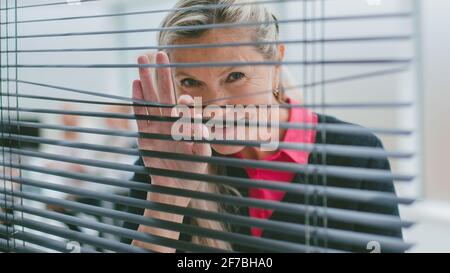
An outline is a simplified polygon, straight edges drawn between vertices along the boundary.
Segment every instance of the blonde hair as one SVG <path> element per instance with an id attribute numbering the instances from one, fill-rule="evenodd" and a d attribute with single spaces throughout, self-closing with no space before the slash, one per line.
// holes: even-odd
<path id="1" fill-rule="evenodd" d="M 249 26 L 252 30 L 254 41 L 277 41 L 279 38 L 279 33 L 278 24 L 273 23 L 277 18 L 263 5 L 259 3 L 253 4 L 245 4 L 249 1 L 239 0 L 180 0 L 175 6 L 174 11 L 168 14 L 162 22 L 161 27 L 165 29 L 158 33 L 158 41 L 160 46 L 165 46 L 174 44 L 179 40 L 185 38 L 196 38 L 201 36 L 208 30 L 207 28 L 197 29 L 180 29 L 175 27 L 203 25 L 209 25 L 219 23 L 226 23 L 235 24 L 251 22 L 273 22 L 265 24 L 257 24 Z M 197 199 L 192 199 L 189 204 L 189 207 L 203 210 L 218 212 L 225 211 L 225 207 L 217 202 L 208 201 Z M 239 191 L 231 187 L 220 184 L 202 182 L 199 190 L 204 192 L 215 193 L 222 193 L 235 194 L 239 195 Z M 232 247 L 228 242 L 199 236 L 192 236 L 192 242 L 199 244 L 231 251 Z M 221 222 L 204 219 L 193 218 L 192 223 L 198 226 L 214 230 L 225 231 L 229 228 Z M 276 43 L 256 44 L 257 49 L 268 59 L 276 59 L 278 50 Z M 217 7 L 207 7 L 214 4 Z"/>

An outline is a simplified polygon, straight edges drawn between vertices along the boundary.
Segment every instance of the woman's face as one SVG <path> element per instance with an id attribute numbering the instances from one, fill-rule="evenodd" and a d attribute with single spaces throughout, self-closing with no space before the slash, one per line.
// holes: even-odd
<path id="1" fill-rule="evenodd" d="M 232 105 L 243 105 L 244 109 L 231 108 L 220 113 L 205 110 L 202 117 L 228 120 L 233 114 L 235 120 L 245 119 L 254 121 L 261 120 L 262 116 L 272 114 L 271 110 L 262 111 L 250 106 L 278 104 L 271 91 L 279 88 L 279 67 L 274 66 L 252 65 L 254 66 L 216 67 L 177 67 L 172 70 L 176 96 L 189 95 L 198 100 L 201 99 L 202 105 L 215 105 L 219 106 Z M 263 62 L 267 60 L 254 46 L 240 46 L 236 47 L 201 48 L 172 50 L 169 54 L 171 63 L 200 63 L 235 62 L 243 63 L 248 62 Z M 247 29 L 222 29 L 220 30 L 210 30 L 198 38 L 179 40 L 176 44 L 213 44 L 250 42 Z M 239 140 L 261 140 L 257 127 L 229 126 L 213 126 L 210 130 L 210 135 L 214 135 L 216 139 Z M 215 151 L 222 154 L 232 154 L 242 150 L 244 146 L 216 145 L 211 145 Z M 284 55 L 284 48 L 280 46 L 280 56 Z"/>

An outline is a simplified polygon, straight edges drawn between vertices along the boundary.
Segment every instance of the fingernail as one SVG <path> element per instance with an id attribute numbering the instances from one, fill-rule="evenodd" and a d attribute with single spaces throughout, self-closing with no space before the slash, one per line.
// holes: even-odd
<path id="1" fill-rule="evenodd" d="M 145 63 L 147 60 L 147 56 L 145 55 L 140 55 L 138 58 L 138 62 L 141 63 Z"/>

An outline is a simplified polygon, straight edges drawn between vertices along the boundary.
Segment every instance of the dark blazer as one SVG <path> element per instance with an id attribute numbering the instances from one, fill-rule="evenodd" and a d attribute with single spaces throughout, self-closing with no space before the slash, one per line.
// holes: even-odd
<path id="1" fill-rule="evenodd" d="M 328 155 L 323 160 L 321 152 L 312 152 L 309 157 L 309 164 L 322 165 L 325 161 L 326 165 L 386 170 L 390 170 L 390 165 L 387 158 L 377 158 Z M 319 129 L 316 136 L 316 144 L 325 144 L 346 145 L 383 148 L 382 143 L 376 136 L 367 130 L 362 134 L 357 134 L 334 132 L 327 131 L 324 136 Z M 327 186 L 385 192 L 395 194 L 393 182 L 381 182 L 371 181 L 362 176 L 354 179 L 334 177 L 329 175 L 326 180 Z M 361 212 L 371 212 L 390 215 L 399 217 L 398 206 L 390 204 L 382 204 L 362 203 L 328 197 L 325 205 L 330 208 L 337 208 Z M 386 227 L 380 228 L 371 227 L 359 224 L 349 223 L 327 219 L 327 228 L 348 231 L 395 237 L 402 240 L 402 233 L 401 228 Z M 323 239 L 316 239 L 312 233 L 309 245 L 355 252 L 368 252 L 366 245 L 354 246 L 328 239 L 325 243 Z M 275 210 L 269 219 L 300 224 L 305 224 L 305 217 Z M 291 242 L 305 243 L 303 236 L 288 236 L 281 231 L 277 232 L 265 230 L 262 237 Z M 321 180 L 322 176 L 318 174 L 316 181 L 313 175 L 298 173 L 291 182 L 301 184 L 312 184 L 323 185 Z M 333 117 L 323 115 L 319 115 L 319 124 L 346 125 L 358 126 L 338 120 Z M 305 204 L 305 197 L 300 194 L 287 193 L 282 202 Z M 241 168 L 226 167 L 227 176 L 241 177 L 248 178 L 245 170 Z M 231 231 L 250 235 L 250 228 L 230 225 Z M 236 251 L 249 252 L 261 252 L 259 250 L 236 244 L 232 246 Z M 130 196 L 135 198 L 146 199 L 146 192 L 131 189 Z M 319 196 L 318 198 L 309 197 L 308 204 L 313 205 L 323 206 L 323 198 Z M 149 176 L 141 174 L 135 174 L 133 180 L 149 184 Z M 128 207 L 128 211 L 143 216 L 143 208 Z M 316 219 L 310 218 L 309 224 L 315 223 L 319 228 L 324 225 L 318 216 Z M 240 214 L 248 216 L 248 207 L 239 207 Z M 125 223 L 125 227 L 131 229 L 137 229 L 138 225 L 131 223 Z M 187 234 L 181 233 L 180 240 L 189 241 L 191 237 Z M 243 189 L 238 189 L 243 196 L 247 196 L 247 191 Z M 189 217 L 185 217 L 183 223 L 190 223 Z M 144 164 L 140 158 L 136 164 Z M 123 240 L 129 243 L 131 240 Z M 381 251 L 385 250 L 381 245 Z"/>

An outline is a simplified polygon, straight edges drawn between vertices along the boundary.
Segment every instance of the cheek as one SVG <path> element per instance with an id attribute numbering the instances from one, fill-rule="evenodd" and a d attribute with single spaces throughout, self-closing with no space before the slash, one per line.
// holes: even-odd
<path id="1" fill-rule="evenodd" d="M 186 93 L 184 92 L 183 91 L 179 86 L 175 84 L 174 89 L 174 93 L 175 91 L 176 98 L 178 98 Z"/>
<path id="2" fill-rule="evenodd" d="M 186 95 L 191 97 L 195 101 L 200 101 L 202 104 L 204 100 L 205 101 L 206 101 L 206 97 L 205 99 L 201 94 L 201 92 L 197 92 L 189 91 L 181 89 L 179 91 L 175 91 L 176 98 L 176 105 L 178 102 L 178 100 L 181 96 Z"/>
<path id="3" fill-rule="evenodd" d="M 271 99 L 272 95 L 272 89 L 271 85 L 266 81 L 261 80 L 257 81 L 249 82 L 242 86 L 238 87 L 230 88 L 231 90 L 228 92 L 232 95 L 237 97 L 229 101 L 230 104 L 240 105 L 256 105 L 267 104 L 272 103 Z"/>

